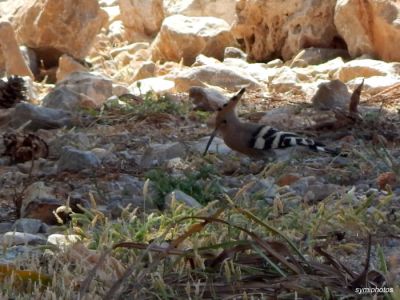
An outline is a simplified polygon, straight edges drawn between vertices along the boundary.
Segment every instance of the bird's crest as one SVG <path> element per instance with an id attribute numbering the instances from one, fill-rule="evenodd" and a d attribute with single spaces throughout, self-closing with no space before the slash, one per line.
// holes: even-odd
<path id="1" fill-rule="evenodd" d="M 230 112 L 234 112 L 235 108 L 237 104 L 241 98 L 245 91 L 245 88 L 243 88 L 233 96 L 231 97 L 229 101 L 225 103 L 222 107 L 218 108 L 218 115 L 225 114 Z"/>

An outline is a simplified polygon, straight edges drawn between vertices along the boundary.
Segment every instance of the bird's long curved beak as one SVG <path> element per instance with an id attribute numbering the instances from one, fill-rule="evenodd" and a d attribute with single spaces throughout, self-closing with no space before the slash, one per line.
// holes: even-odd
<path id="1" fill-rule="evenodd" d="M 217 133 L 218 129 L 218 127 L 216 127 L 214 131 L 211 134 L 210 139 L 209 139 L 204 152 L 203 155 L 204 156 L 206 155 L 209 148 L 213 140 Z"/>

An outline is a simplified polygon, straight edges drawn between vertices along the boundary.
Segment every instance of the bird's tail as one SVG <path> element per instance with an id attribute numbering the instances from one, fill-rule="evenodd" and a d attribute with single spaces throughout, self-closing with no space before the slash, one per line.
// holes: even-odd
<path id="1" fill-rule="evenodd" d="M 322 152 L 327 153 L 333 156 L 342 155 L 339 150 L 327 148 L 324 144 L 315 141 L 311 139 L 301 137 L 295 133 L 289 132 L 280 131 L 272 127 L 268 126 L 260 126 L 256 132 L 253 135 L 250 145 L 253 148 L 262 150 L 277 149 L 282 149 L 295 146 L 301 146 L 306 147 L 313 151 L 318 152 Z"/>
<path id="2" fill-rule="evenodd" d="M 334 156 L 342 155 L 340 151 L 336 149 L 332 149 L 327 147 L 323 144 L 319 142 L 317 142 L 311 139 L 303 138 L 297 138 L 295 139 L 296 145 L 308 147 L 311 150 L 317 152 L 322 152 L 327 153 Z"/>

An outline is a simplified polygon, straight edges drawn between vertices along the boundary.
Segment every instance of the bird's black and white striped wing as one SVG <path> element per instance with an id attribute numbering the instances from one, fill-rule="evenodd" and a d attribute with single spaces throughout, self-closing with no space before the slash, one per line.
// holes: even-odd
<path id="1" fill-rule="evenodd" d="M 250 142 L 250 147 L 256 149 L 263 150 L 278 149 L 282 149 L 295 146 L 303 146 L 308 147 L 311 151 L 323 152 L 328 153 L 334 155 L 339 155 L 338 151 L 326 148 L 324 144 L 320 143 L 308 138 L 304 138 L 294 133 L 288 132 L 280 131 L 275 128 L 268 126 L 261 125 L 254 133 Z"/>

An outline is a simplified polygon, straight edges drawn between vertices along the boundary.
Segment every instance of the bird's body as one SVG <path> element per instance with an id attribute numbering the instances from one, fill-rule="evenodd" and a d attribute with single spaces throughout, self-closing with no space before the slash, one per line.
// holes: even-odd
<path id="1" fill-rule="evenodd" d="M 244 88 L 240 92 L 230 99 L 231 100 L 218 110 L 216 121 L 216 127 L 210 139 L 205 152 L 206 153 L 211 142 L 216 133 L 220 132 L 227 146 L 236 151 L 254 157 L 263 157 L 269 150 L 280 149 L 284 149 L 289 147 L 298 146 L 306 147 L 313 151 L 328 153 L 332 155 L 339 155 L 338 151 L 327 148 L 323 144 L 308 138 L 301 137 L 295 133 L 282 131 L 269 126 L 250 122 L 243 122 L 236 116 L 235 108 L 238 101 L 244 92 Z"/>

